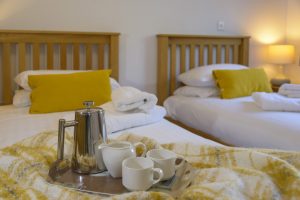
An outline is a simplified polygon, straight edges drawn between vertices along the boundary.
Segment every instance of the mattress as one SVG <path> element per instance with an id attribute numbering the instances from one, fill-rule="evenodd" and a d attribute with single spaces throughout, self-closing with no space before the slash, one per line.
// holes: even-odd
<path id="1" fill-rule="evenodd" d="M 0 106 L 0 148 L 13 144 L 21 140 L 39 133 L 44 131 L 57 130 L 58 128 L 58 120 L 62 118 L 69 120 L 74 120 L 74 112 L 61 112 L 45 114 L 28 114 L 28 107 L 21 108 L 17 108 L 11 105 L 7 106 Z M 147 136 L 156 139 L 159 143 L 178 142 L 187 142 L 214 145 L 221 145 L 219 144 L 196 135 L 164 119 L 159 122 L 147 125 L 124 130 L 123 130 L 110 134 L 109 137 L 113 138 L 118 136 L 123 133 L 133 133 L 139 135 Z M 71 129 L 66 131 L 72 131 Z"/>
<path id="2" fill-rule="evenodd" d="M 233 99 L 207 98 L 202 99 L 193 97 L 175 96 L 171 96 L 163 103 L 170 117 L 183 123 L 188 126 L 202 131 L 220 139 L 225 142 L 236 146 L 245 147 L 272 148 L 290 150 L 300 150 L 300 113 L 286 112 L 278 112 L 264 111 L 255 105 L 252 97 L 246 97 Z"/>

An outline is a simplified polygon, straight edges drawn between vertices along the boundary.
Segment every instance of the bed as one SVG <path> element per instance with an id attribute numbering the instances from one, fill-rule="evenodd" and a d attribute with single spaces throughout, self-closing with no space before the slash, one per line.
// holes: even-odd
<path id="1" fill-rule="evenodd" d="M 118 33 L 47 32 L 25 31 L 1 31 L 0 36 L 2 67 L 2 102 L 8 105 L 0 106 L 0 177 L 1 198 L 6 199 L 99 199 L 99 195 L 75 191 L 69 188 L 47 183 L 47 179 L 50 166 L 56 159 L 58 119 L 63 118 L 68 120 L 74 118 L 74 112 L 59 112 L 47 114 L 28 114 L 29 107 L 15 107 L 11 104 L 14 90 L 13 77 L 19 72 L 29 69 L 73 69 L 68 66 L 74 66 L 75 70 L 80 69 L 104 69 L 108 68 L 113 70 L 112 77 L 118 80 Z M 200 198 L 207 199 L 257 199 L 261 197 L 269 199 L 275 196 L 284 199 L 296 199 L 300 189 L 299 168 L 299 154 L 295 152 L 283 152 L 258 149 L 254 150 L 230 148 L 196 135 L 164 119 L 156 122 L 133 127 L 129 127 L 110 133 L 109 138 L 119 140 L 133 142 L 143 142 L 150 148 L 166 148 L 184 156 L 190 164 L 199 169 L 193 178 L 195 178 L 194 185 L 180 194 L 182 199 L 196 199 Z M 109 197 L 106 199 L 172 199 L 168 194 L 148 191 L 128 193 L 117 196 Z M 66 158 L 72 154 L 72 134 L 67 134 L 65 138 L 65 154 Z M 160 112 L 165 112 L 163 107 L 155 106 Z M 102 105 L 109 115 L 108 105 Z M 139 120 L 130 117 L 134 122 Z M 124 118 L 125 114 L 117 116 Z"/>
<path id="2" fill-rule="evenodd" d="M 3 106 L 0 106 L 0 135 L 1 139 L 0 144 L 0 148 L 16 143 L 16 142 L 41 132 L 58 129 L 58 119 L 63 118 L 70 120 L 74 119 L 74 112 L 61 112 L 45 114 L 28 114 L 29 107 L 16 107 L 11 105 L 14 92 L 18 87 L 13 80 L 16 74 L 29 69 L 34 70 L 42 69 L 47 70 L 57 69 L 64 70 L 71 70 L 112 69 L 111 77 L 118 81 L 119 69 L 119 33 L 74 32 L 42 31 L 14 31 L 0 30 L 1 56 L 2 84 L 1 91 L 1 98 Z M 165 120 L 163 120 L 158 123 L 132 129 L 121 130 L 110 135 L 115 138 L 123 132 L 132 132 L 143 135 L 154 136 L 158 140 L 162 142 L 167 142 L 184 140 L 217 145 L 215 142 L 204 139 Z"/>
<path id="3" fill-rule="evenodd" d="M 249 37 L 243 36 L 211 36 L 189 35 L 158 35 L 158 95 L 161 104 L 163 104 L 167 110 L 170 120 L 198 134 L 216 141 L 234 146 L 284 149 L 289 150 L 300 150 L 300 126 L 297 125 L 300 118 L 299 113 L 283 112 L 266 112 L 257 107 L 251 97 L 240 98 L 225 100 L 218 98 L 200 98 L 172 95 L 175 90 L 182 85 L 176 78 L 178 74 L 182 73 L 196 66 L 200 66 L 217 63 L 234 63 L 248 66 L 249 42 Z"/>

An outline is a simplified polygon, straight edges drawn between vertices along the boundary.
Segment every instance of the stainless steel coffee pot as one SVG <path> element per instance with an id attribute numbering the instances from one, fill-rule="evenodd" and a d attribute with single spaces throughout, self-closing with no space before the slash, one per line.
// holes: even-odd
<path id="1" fill-rule="evenodd" d="M 64 146 L 65 128 L 73 126 L 74 128 L 74 146 L 71 165 L 72 170 L 75 172 L 84 174 L 97 173 L 104 171 L 106 169 L 102 157 L 102 153 L 98 149 L 99 144 L 106 143 L 107 141 L 107 134 L 105 122 L 104 117 L 104 110 L 101 108 L 91 108 L 95 102 L 91 101 L 86 101 L 83 103 L 86 108 L 75 111 L 75 121 L 67 121 L 63 119 L 59 119 L 58 143 L 58 147 L 57 156 L 58 160 L 64 160 Z"/>

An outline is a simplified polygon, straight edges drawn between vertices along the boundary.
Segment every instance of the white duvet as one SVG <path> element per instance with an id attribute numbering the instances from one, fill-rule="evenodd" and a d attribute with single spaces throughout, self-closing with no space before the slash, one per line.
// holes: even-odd
<path id="1" fill-rule="evenodd" d="M 169 116 L 189 126 L 212 135 L 222 140 L 227 143 L 237 146 L 249 147 L 270 148 L 292 150 L 300 150 L 300 113 L 290 112 L 280 112 L 264 111 L 256 105 L 251 97 L 238 98 L 234 99 L 206 98 L 202 99 L 198 98 L 178 96 L 172 96 L 167 99 L 164 104 Z"/>
<path id="2" fill-rule="evenodd" d="M 198 136 L 163 119 L 166 112 L 163 107 L 157 106 L 149 113 L 124 113 L 118 112 L 112 109 L 112 104 L 110 103 L 101 106 L 106 110 L 106 118 L 107 128 L 109 133 L 114 132 L 110 137 L 116 137 L 124 132 L 128 133 L 129 132 L 136 134 L 154 138 L 161 143 L 174 142 L 180 142 L 178 141 L 218 145 L 217 143 L 211 141 Z M 58 120 L 62 118 L 69 120 L 74 120 L 74 112 L 61 112 L 45 114 L 29 114 L 28 111 L 29 107 L 19 108 L 10 105 L 8 106 L 0 106 L 0 148 L 10 145 L 27 137 L 32 136 L 41 132 L 58 129 Z M 68 131 L 72 131 L 70 128 Z"/>

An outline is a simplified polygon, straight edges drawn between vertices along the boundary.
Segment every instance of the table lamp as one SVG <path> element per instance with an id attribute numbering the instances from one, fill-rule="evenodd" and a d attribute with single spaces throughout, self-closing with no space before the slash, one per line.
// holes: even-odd
<path id="1" fill-rule="evenodd" d="M 284 75 L 283 70 L 284 65 L 288 64 L 292 64 L 294 61 L 295 47 L 292 45 L 270 45 L 268 51 L 269 49 L 269 61 L 273 64 L 279 65 L 279 69 L 280 69 L 279 73 L 276 77 L 271 79 L 272 86 L 273 85 L 279 86 L 285 83 L 290 83 L 290 79 L 289 79 Z"/>

